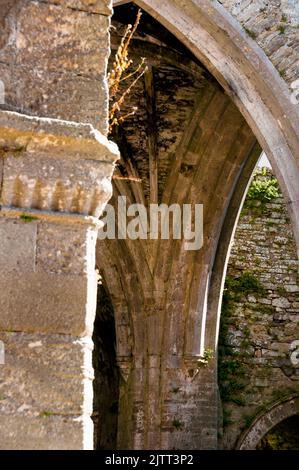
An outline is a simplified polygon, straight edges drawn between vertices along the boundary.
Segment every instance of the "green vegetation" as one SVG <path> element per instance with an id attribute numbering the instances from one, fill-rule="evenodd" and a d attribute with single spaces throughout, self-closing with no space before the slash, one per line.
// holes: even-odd
<path id="1" fill-rule="evenodd" d="M 259 178 L 253 180 L 248 191 L 247 199 L 252 200 L 256 200 L 260 201 L 264 203 L 269 202 L 275 198 L 279 197 L 279 188 L 277 179 L 272 177 L 272 178 L 261 179 Z"/>
<path id="2" fill-rule="evenodd" d="M 280 196 L 280 191 L 277 179 L 271 175 L 271 177 L 268 173 L 266 168 L 263 168 L 256 171 L 254 175 L 253 180 L 249 188 L 245 202 L 241 214 L 246 215 L 249 213 L 255 217 L 257 217 L 263 214 L 270 213 L 272 212 L 272 208 L 269 208 L 267 204 Z M 274 224 L 272 221 L 269 221 L 269 226 Z"/>
<path id="3" fill-rule="evenodd" d="M 298 415 L 294 415 L 281 422 L 273 428 L 262 438 L 257 447 L 257 450 L 299 450 L 299 419 Z"/>
<path id="4" fill-rule="evenodd" d="M 47 418 L 48 417 L 53 416 L 54 413 L 50 411 L 45 411 L 47 410 L 43 411 L 42 411 L 39 416 L 43 418 Z"/>
<path id="5" fill-rule="evenodd" d="M 257 350 L 260 346 L 250 335 L 264 335 L 264 326 L 258 328 L 261 320 L 267 327 L 267 333 L 273 340 L 278 339 L 275 322 L 272 315 L 277 311 L 273 305 L 264 302 L 263 298 L 267 297 L 267 290 L 259 279 L 259 273 L 264 267 L 264 259 L 250 252 L 250 259 L 254 267 L 249 271 L 240 271 L 247 263 L 242 250 L 242 256 L 235 261 L 233 275 L 228 275 L 225 283 L 220 324 L 218 358 L 218 380 L 223 410 L 223 428 L 233 424 L 230 418 L 233 409 L 237 416 L 242 416 L 240 424 L 235 421 L 235 425 L 244 429 L 250 426 L 258 414 L 265 411 L 273 402 L 286 396 L 290 396 L 290 389 L 273 392 L 273 396 L 265 393 L 264 403 L 257 409 L 256 401 L 259 391 L 259 387 L 266 387 L 268 380 L 273 372 L 272 361 L 264 356 L 262 352 Z M 284 223 L 285 217 L 285 210 L 280 202 L 282 197 L 277 180 L 267 168 L 263 168 L 256 171 L 249 189 L 243 210 L 246 216 L 242 221 L 245 231 L 257 217 L 262 217 L 261 221 L 257 221 L 256 226 L 265 224 L 270 227 Z M 288 246 L 285 238 L 280 239 L 269 234 L 274 246 Z M 252 365 L 257 364 L 259 382 L 255 382 L 250 379 Z M 286 291 L 282 284 L 275 289 L 282 298 L 286 295 Z M 297 273 L 297 266 L 288 266 L 288 273 Z M 255 299 L 248 305 L 245 298 L 252 294 Z"/>
<path id="6" fill-rule="evenodd" d="M 244 271 L 241 276 L 237 277 L 228 276 L 226 277 L 224 293 L 228 300 L 232 301 L 239 301 L 241 297 L 245 296 L 249 294 L 256 294 L 260 296 L 265 295 L 265 290 L 259 279 L 250 271 Z"/>
<path id="7" fill-rule="evenodd" d="M 282 78 L 285 78 L 286 74 L 286 70 L 284 69 L 280 70 L 279 69 L 279 73 Z"/>
<path id="8" fill-rule="evenodd" d="M 203 360 L 207 362 L 214 357 L 214 353 L 213 349 L 207 349 L 204 351 Z"/>
<path id="9" fill-rule="evenodd" d="M 174 419 L 172 423 L 172 424 L 177 430 L 181 430 L 183 427 L 183 423 L 180 421 L 176 419 Z"/>
<path id="10" fill-rule="evenodd" d="M 245 415 L 243 418 L 244 422 L 243 420 L 243 427 L 241 428 L 245 429 L 249 428 L 254 420 L 255 416 Z"/>
<path id="11" fill-rule="evenodd" d="M 225 408 L 225 403 L 234 403 L 241 407 L 246 405 L 242 392 L 246 385 L 246 367 L 244 363 L 249 354 L 247 350 L 250 345 L 250 331 L 248 327 L 242 330 L 243 337 L 240 344 L 241 349 L 234 348 L 229 342 L 229 327 L 231 323 L 231 315 L 235 307 L 235 303 L 239 301 L 245 296 L 249 294 L 253 294 L 258 297 L 265 294 L 265 289 L 257 277 L 251 271 L 246 271 L 237 277 L 227 276 L 225 284 L 222 307 L 221 323 L 219 335 L 218 370 L 218 378 L 221 398 L 224 405 L 223 413 L 225 418 L 227 412 Z M 230 424 L 229 419 L 223 419 L 223 423 L 224 427 Z"/>
<path id="12" fill-rule="evenodd" d="M 298 395 L 298 391 L 296 388 L 290 387 L 288 387 L 284 389 L 277 389 L 272 392 L 272 396 L 274 401 L 283 400 L 281 399 L 287 398 L 292 395 Z"/>
<path id="13" fill-rule="evenodd" d="M 28 222 L 32 222 L 33 221 L 38 220 L 38 217 L 33 216 L 28 214 L 21 214 L 20 217 L 21 220 L 28 223 Z"/>
<path id="14" fill-rule="evenodd" d="M 251 39 L 255 39 L 257 38 L 257 34 L 253 31 L 247 28 L 244 28 L 249 37 L 253 38 Z"/>
<path id="15" fill-rule="evenodd" d="M 231 411 L 224 408 L 223 411 L 223 426 L 224 428 L 230 425 L 231 424 L 233 424 L 233 420 L 231 418 Z"/>
<path id="16" fill-rule="evenodd" d="M 286 288 L 285 290 L 284 286 L 278 286 L 276 290 L 279 295 L 283 297 L 284 296 L 286 295 Z"/>
<path id="17" fill-rule="evenodd" d="M 280 33 L 280 34 L 284 34 L 286 29 L 287 28 L 283 25 L 279 25 L 278 28 L 277 28 Z"/>

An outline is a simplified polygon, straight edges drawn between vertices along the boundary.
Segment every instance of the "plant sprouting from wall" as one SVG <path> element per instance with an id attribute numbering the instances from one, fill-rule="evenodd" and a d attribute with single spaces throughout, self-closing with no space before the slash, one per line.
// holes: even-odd
<path id="1" fill-rule="evenodd" d="M 134 34 L 140 22 L 142 13 L 139 8 L 135 22 L 133 26 L 129 24 L 126 29 L 116 53 L 111 72 L 108 75 L 108 81 L 110 101 L 109 118 L 109 133 L 111 133 L 114 127 L 120 124 L 129 117 L 135 114 L 137 108 L 134 107 L 128 112 L 122 115 L 121 110 L 126 99 L 138 81 L 143 75 L 146 69 L 145 58 L 141 58 L 139 64 L 134 69 L 133 64 L 133 60 L 129 58 L 129 47 Z M 129 83 L 123 92 L 121 86 L 125 82 Z"/>
<path id="2" fill-rule="evenodd" d="M 276 178 L 268 178 L 266 179 L 257 179 L 252 182 L 250 187 L 248 191 L 247 198 L 252 199 L 259 200 L 263 202 L 269 202 L 275 198 L 279 197 L 279 191 L 278 182 Z"/>

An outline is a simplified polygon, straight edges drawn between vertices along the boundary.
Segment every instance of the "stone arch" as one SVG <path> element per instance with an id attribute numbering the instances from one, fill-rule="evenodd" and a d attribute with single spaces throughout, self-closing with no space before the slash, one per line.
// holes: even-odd
<path id="1" fill-rule="evenodd" d="M 275 426 L 284 420 L 299 413 L 299 395 L 295 395 L 276 402 L 265 411 L 264 411 L 257 416 L 251 425 L 240 437 L 236 445 L 236 449 L 243 450 L 254 450 L 261 439 Z"/>
<path id="2" fill-rule="evenodd" d="M 198 363 L 206 348 L 214 348 L 217 343 L 217 329 L 220 313 L 219 308 L 228 249 L 240 206 L 250 177 L 262 147 L 268 155 L 274 167 L 290 209 L 295 229 L 299 227 L 297 209 L 299 200 L 298 179 L 298 130 L 295 125 L 299 113 L 291 102 L 291 93 L 266 56 L 219 4 L 208 1 L 183 3 L 178 1 L 137 0 L 136 3 L 176 37 L 219 82 L 214 86 L 208 83 L 204 91 L 208 105 L 202 100 L 195 103 L 183 137 L 177 147 L 161 200 L 166 203 L 183 203 L 190 197 L 191 203 L 204 202 L 207 216 L 205 223 L 206 230 L 205 249 L 187 254 L 179 242 L 158 240 L 155 250 L 140 241 L 122 240 L 98 244 L 98 256 L 101 260 L 107 281 L 117 276 L 119 280 L 117 289 L 125 292 L 124 301 L 132 327 L 132 368 L 127 364 L 128 381 L 125 394 L 134 410 L 125 439 L 120 437 L 118 444 L 124 448 L 211 448 L 217 447 L 216 365 L 214 360 L 208 369 L 197 371 Z M 179 399 L 186 389 L 191 399 L 181 416 L 188 431 L 182 436 L 173 427 L 180 414 Z M 140 201 L 140 193 L 128 189 L 119 179 L 114 186 L 114 197 L 126 194 L 130 202 Z M 180 390 L 167 401 L 166 397 L 172 390 Z M 196 402 L 199 396 L 206 396 L 206 402 Z M 126 419 L 126 403 L 120 415 Z M 109 265 L 113 265 L 115 274 L 111 276 Z M 102 258 L 101 252 L 106 252 L 108 257 Z M 126 338 L 131 337 L 127 328 Z M 114 2 L 120 5 L 127 2 Z"/>
<path id="3" fill-rule="evenodd" d="M 292 99 L 292 94 L 284 81 L 261 48 L 247 34 L 237 21 L 218 3 L 205 0 L 198 2 L 182 2 L 178 0 L 161 2 L 157 0 L 137 0 L 136 3 L 155 18 L 187 46 L 219 82 L 244 116 L 268 157 L 277 176 L 285 198 L 290 207 L 290 213 L 293 221 L 297 247 L 299 243 L 299 188 L 297 183 L 299 178 L 299 157 L 298 148 L 299 130 L 298 126 L 299 116 L 298 107 Z M 129 3 L 120 0 L 113 4 Z"/>
<path id="4" fill-rule="evenodd" d="M 290 213 L 297 245 L 299 251 L 299 145 L 299 116 L 298 107 L 292 98 L 293 90 L 289 90 L 285 82 L 264 52 L 231 15 L 219 3 L 206 0 L 199 2 L 182 2 L 178 0 L 161 2 L 157 0 L 136 0 L 135 3 L 141 7 L 156 19 L 181 41 L 207 68 L 223 87 L 226 93 L 241 112 L 269 159 L 277 177 Z M 236 225 L 241 203 L 258 157 L 255 153 L 245 160 L 230 195 L 230 199 L 220 232 L 214 236 L 220 240 L 220 246 L 215 245 L 213 270 L 210 274 L 206 294 L 209 298 L 199 303 L 201 311 L 205 308 L 208 301 L 207 314 L 202 312 L 200 321 L 202 334 L 200 350 L 217 345 L 218 329 L 223 285 L 230 244 Z M 115 1 L 115 5 L 125 3 Z M 195 338 L 189 341 L 194 344 Z"/>

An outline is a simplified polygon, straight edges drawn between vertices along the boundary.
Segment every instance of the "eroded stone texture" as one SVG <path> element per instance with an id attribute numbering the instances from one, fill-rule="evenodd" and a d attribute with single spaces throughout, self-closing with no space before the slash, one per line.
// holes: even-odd
<path id="1" fill-rule="evenodd" d="M 27 117 L 23 118 L 19 114 L 1 111 L 0 116 L 0 145 L 2 160 L 2 180 L 1 202 L 3 206 L 27 209 L 49 210 L 59 212 L 98 216 L 102 211 L 104 206 L 103 201 L 107 201 L 111 195 L 111 178 L 114 167 L 113 163 L 118 157 L 117 148 L 90 125 L 70 123 L 54 120 L 31 118 Z"/>
<path id="2" fill-rule="evenodd" d="M 94 317 L 92 305 L 86 310 L 86 299 L 89 293 L 87 283 L 93 284 L 90 290 L 96 289 L 95 276 L 89 278 L 81 276 L 58 276 L 54 274 L 36 272 L 32 273 L 28 272 L 20 274 L 1 274 L 0 280 L 3 293 L 1 300 L 2 310 L 0 324 L 1 330 L 48 332 L 77 334 L 81 335 L 92 332 L 92 328 Z"/>
<path id="3" fill-rule="evenodd" d="M 0 278 L 1 288 L 1 311 L 0 326 L 1 330 L 65 333 L 78 335 L 91 334 L 93 328 L 95 300 L 92 300 L 96 289 L 96 275 L 94 269 L 94 251 L 96 235 L 96 227 L 90 227 L 86 224 L 73 224 L 42 222 L 35 213 L 31 221 L 29 214 L 23 219 L 19 217 L 10 219 L 0 218 L 2 237 L 0 257 L 1 274 Z"/>
<path id="4" fill-rule="evenodd" d="M 4 272 L 7 274 L 11 272 L 16 272 L 20 273 L 28 271 L 34 271 L 37 227 L 35 223 L 29 224 L 23 223 L 18 220 L 8 220 L 0 217 L 0 237 L 1 241 L 0 248 L 0 269 L 2 273 Z"/>
<path id="5" fill-rule="evenodd" d="M 266 408 L 256 418 L 250 427 L 243 435 L 241 440 L 238 444 L 241 450 L 292 450 L 298 448 L 298 428 L 295 424 L 298 422 L 299 402 L 298 395 L 295 394 L 279 400 L 272 406 Z M 266 436 L 269 431 L 270 436 Z M 266 437 L 265 441 L 263 437 Z"/>
<path id="6" fill-rule="evenodd" d="M 1 13 L 2 21 L 5 26 L 1 41 L 0 60 L 0 74 L 6 88 L 5 105 L 19 111 L 34 115 L 54 117 L 79 122 L 90 122 L 103 132 L 107 132 L 107 90 L 105 79 L 107 58 L 109 54 L 108 37 L 110 2 L 87 2 L 75 1 L 55 3 L 39 2 L 19 0 Z"/>
<path id="7" fill-rule="evenodd" d="M 203 354 L 201 333 L 205 330 L 205 294 L 221 228 L 232 190 L 245 163 L 256 156 L 255 137 L 240 113 L 208 73 L 205 77 L 202 94 L 194 85 L 194 76 L 201 75 L 202 70 L 192 55 L 190 69 L 177 57 L 172 64 L 165 64 L 166 48 L 163 61 L 154 64 L 161 72 L 153 76 L 161 86 L 164 78 L 168 80 L 168 94 L 158 97 L 160 161 L 161 167 L 159 195 L 166 202 L 203 202 L 205 206 L 205 252 L 184 254 L 181 244 L 165 241 L 156 248 L 153 244 L 125 242 L 99 247 L 99 265 L 104 271 L 106 283 L 119 287 L 112 290 L 116 314 L 117 331 L 122 333 L 117 357 L 122 377 L 119 443 L 136 448 L 216 448 L 217 424 L 215 363 L 211 361 L 205 369 L 197 364 Z M 31 220 L 37 231 L 36 263 L 32 271 L 17 277 L 17 262 L 12 261 L 13 276 L 3 278 L 3 287 L 8 278 L 10 297 L 3 297 L 5 328 L 11 328 L 9 314 L 17 327 L 27 331 L 80 335 L 91 334 L 84 328 L 94 314 L 94 272 L 85 273 L 87 263 L 83 262 L 84 234 L 56 226 L 58 212 L 66 225 L 74 223 L 73 213 L 87 223 L 86 215 L 99 215 L 110 194 L 111 167 L 98 173 L 100 158 L 91 158 L 76 134 L 74 147 L 69 133 L 40 140 L 39 124 L 24 118 L 26 133 L 8 123 L 1 134 L 1 157 L 5 157 L 2 202 L 7 206 L 1 212 L 8 217 L 28 208 L 28 215 L 40 217 L 44 224 Z M 11 9 L 5 9 L 0 69 L 5 81 L 7 105 L 30 113 L 76 120 L 92 120 L 104 133 L 107 128 L 106 86 L 104 78 L 108 47 L 108 18 L 102 3 L 75 1 L 49 3 L 18 0 Z M 188 25 L 182 25 L 182 34 L 192 35 L 193 45 L 199 40 L 217 73 L 231 95 L 247 107 L 247 117 L 263 128 L 263 138 L 271 149 L 281 144 L 291 149 L 298 142 L 291 135 L 288 120 L 285 126 L 278 120 L 286 117 L 275 99 L 268 110 L 263 83 L 249 80 L 255 66 L 246 58 L 241 77 L 245 84 L 232 80 L 244 58 L 232 40 L 227 46 L 234 59 L 227 61 L 225 55 L 214 56 L 208 49 L 210 43 L 203 40 L 205 31 L 188 30 Z M 148 130 L 140 93 L 135 97 L 141 109 L 131 122 L 138 125 L 127 126 L 127 141 L 138 128 L 141 138 L 136 151 L 124 153 L 123 173 L 135 176 L 140 172 L 143 178 L 141 191 L 135 184 L 116 181 L 116 189 L 121 194 L 128 194 L 133 203 L 152 197 L 148 181 Z M 69 448 L 70 443 L 59 418 L 43 415 L 50 421 L 23 420 L 20 435 L 11 423 L 11 415 L 4 424 L 4 447 L 20 447 L 23 434 L 32 432 L 34 447 Z M 77 180 L 84 180 L 83 202 L 72 204 Z M 209 32 L 225 43 L 225 35 L 210 17 Z M 74 434 L 73 445 L 78 448 L 89 446 L 83 443 L 86 433 L 79 425 L 82 433 Z M 90 175 L 90 186 L 96 183 L 96 176 L 103 179 L 97 196 L 84 178 L 85 171 Z M 194 11 L 200 23 L 202 11 L 191 8 L 196 2 L 185 2 L 186 10 Z M 71 268 L 78 272 L 74 284 L 69 285 Z M 81 356 L 77 365 L 84 379 L 84 360 Z M 179 121 L 172 121 L 174 112 L 183 108 Z M 52 229 L 49 225 L 49 213 L 57 215 Z M 284 138 L 277 130 L 278 125 L 290 133 Z M 68 291 L 72 297 L 70 313 L 66 306 Z M 68 251 L 63 234 L 74 243 Z M 102 146 L 97 148 L 106 162 L 108 157 Z M 277 309 L 286 307 L 285 301 L 277 299 Z M 246 52 L 248 44 L 243 35 L 239 37 Z M 248 51 L 266 73 L 258 56 Z M 265 106 L 256 106 L 253 98 L 265 102 Z M 288 167 L 295 181 L 295 165 Z M 273 347 L 285 350 L 285 344 L 276 343 Z M 278 310 L 278 321 L 283 320 L 285 313 Z M 82 398 L 90 404 L 90 395 L 86 392 Z M 44 437 L 48 431 L 51 442 L 45 444 Z M 13 159 L 20 157 L 20 172 Z M 60 443 L 52 436 L 55 431 L 59 433 Z M 70 261 L 77 253 L 82 261 Z M 94 14 L 94 9 L 99 7 L 103 15 Z M 179 78 L 179 84 L 174 89 L 170 86 Z M 61 181 L 62 174 L 67 182 L 66 188 Z M 51 239 L 48 253 L 44 245 Z M 78 301 L 76 289 L 83 295 Z M 10 138 L 7 146 L 3 133 Z M 258 84 L 258 93 L 251 93 Z M 93 208 L 94 195 L 98 206 Z M 84 285 L 76 284 L 79 277 Z M 58 123 L 52 123 L 52 132 Z M 18 307 L 14 312 L 14 299 Z M 166 16 L 171 18 L 171 8 Z M 278 159 L 279 151 L 272 158 Z M 118 279 L 110 275 L 112 270 Z"/>
<path id="8" fill-rule="evenodd" d="M 1 157 L 11 154 L 15 156 L 20 156 L 27 152 L 31 155 L 37 154 L 41 157 L 49 157 L 64 160 L 80 160 L 107 161 L 109 162 L 117 160 L 119 153 L 116 145 L 105 137 L 89 123 L 78 123 L 70 121 L 64 121 L 56 119 L 40 118 L 21 114 L 14 112 L 0 111 L 0 141 Z"/>
<path id="9" fill-rule="evenodd" d="M 80 417 L 77 418 L 46 415 L 39 417 L 29 418 L 25 416 L 14 415 L 5 415 L 1 416 L 1 424 L 0 426 L 2 435 L 0 447 L 3 450 L 71 450 L 83 448 L 82 434 L 83 426 Z"/>
<path id="10" fill-rule="evenodd" d="M 235 16 L 241 25 L 248 30 L 248 34 L 254 37 L 258 44 L 265 52 L 281 74 L 286 79 L 289 84 L 299 78 L 299 61 L 298 57 L 299 37 L 298 31 L 299 19 L 299 5 L 297 0 L 273 0 L 269 1 L 261 0 L 221 0 L 221 4 L 231 13 Z"/>
<path id="11" fill-rule="evenodd" d="M 112 0 L 48 0 L 45 2 L 45 0 L 36 0 L 41 2 L 50 4 L 60 5 L 74 10 L 85 11 L 89 13 L 93 13 L 107 15 L 111 15 L 112 11 Z"/>
<path id="12" fill-rule="evenodd" d="M 70 226 L 61 226 L 61 224 L 49 223 L 43 223 L 38 225 L 38 232 L 36 250 L 36 270 L 43 272 L 62 274 L 75 276 L 89 273 L 94 267 L 95 262 L 93 250 L 95 243 L 97 232 L 97 228 L 91 228 L 78 225 L 74 227 Z"/>
<path id="13" fill-rule="evenodd" d="M 66 335 L 50 335 L 0 332 L 0 338 L 5 344 L 5 364 L 0 369 L 0 408 L 1 418 L 0 425 L 1 437 L 0 449 L 71 449 L 84 447 L 82 429 L 90 426 L 90 417 L 91 410 L 87 405 L 86 395 L 91 392 L 91 383 L 94 373 L 86 365 L 82 373 L 81 366 L 86 363 L 86 354 L 91 353 L 91 342 Z"/>

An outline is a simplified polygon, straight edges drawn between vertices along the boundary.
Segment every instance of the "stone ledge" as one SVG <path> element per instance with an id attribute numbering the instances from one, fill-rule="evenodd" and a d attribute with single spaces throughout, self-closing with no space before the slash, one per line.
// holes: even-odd
<path id="1" fill-rule="evenodd" d="M 45 153 L 49 156 L 62 159 L 72 159 L 76 160 L 83 159 L 102 161 L 115 162 L 119 157 L 119 152 L 117 146 L 106 138 L 103 134 L 88 123 L 79 123 L 49 118 L 42 118 L 25 115 L 10 111 L 0 110 L 0 155 L 10 151 L 20 154 L 23 152 L 30 153 Z"/>
<path id="2" fill-rule="evenodd" d="M 80 11 L 88 13 L 101 14 L 107 16 L 112 14 L 112 0 L 47 0 L 47 4 L 52 4 L 55 6 L 62 6 L 62 7 Z M 43 3 L 45 3 L 45 0 L 37 0 Z"/>
<path id="3" fill-rule="evenodd" d="M 11 219 L 19 221 L 23 219 L 25 223 L 28 222 L 33 223 L 37 223 L 41 221 L 52 222 L 68 225 L 84 225 L 93 226 L 99 229 L 104 225 L 102 221 L 95 217 L 91 216 L 83 216 L 79 214 L 64 213 L 45 211 L 38 210 L 32 209 L 21 209 L 10 207 L 2 206 L 0 210 L 0 218 Z"/>

